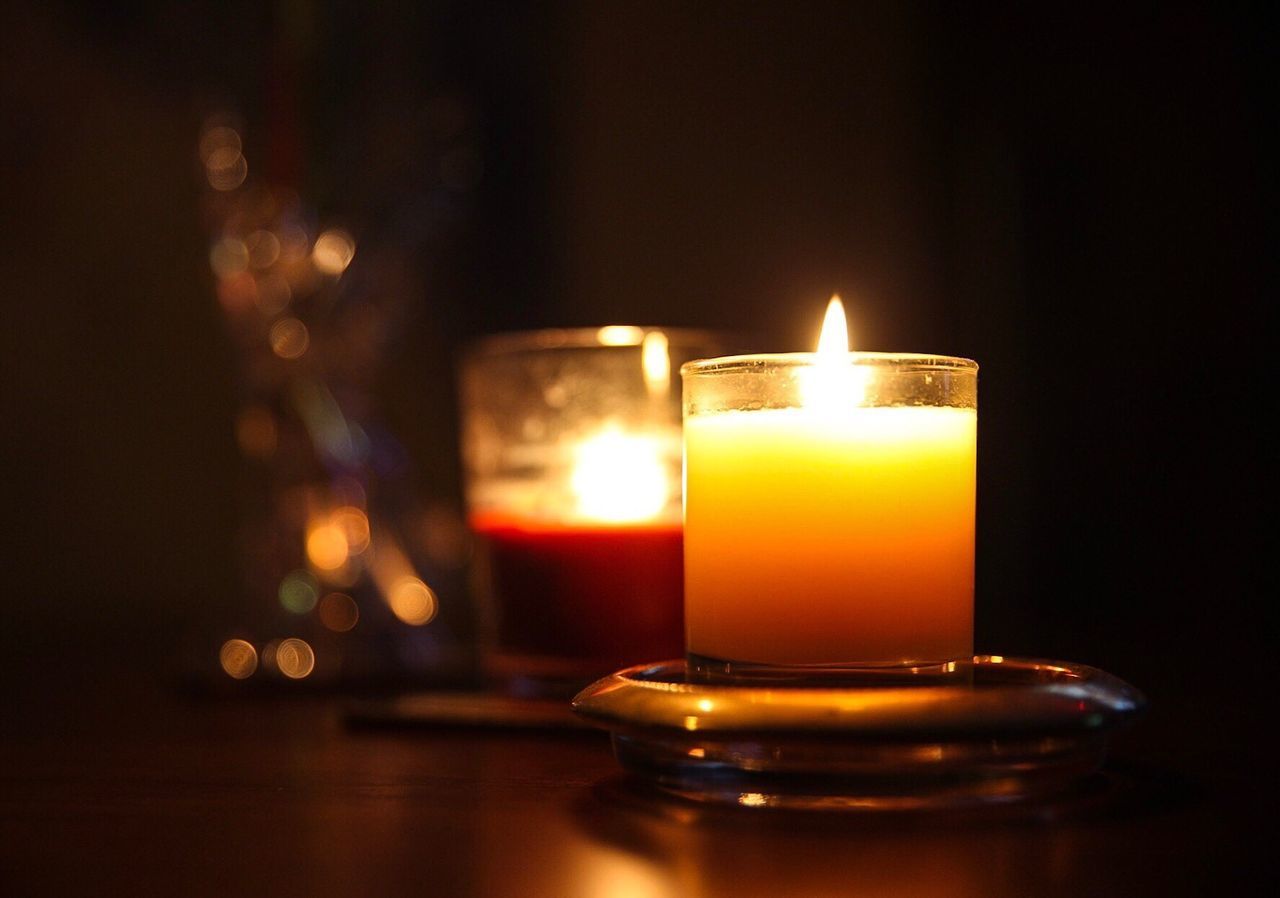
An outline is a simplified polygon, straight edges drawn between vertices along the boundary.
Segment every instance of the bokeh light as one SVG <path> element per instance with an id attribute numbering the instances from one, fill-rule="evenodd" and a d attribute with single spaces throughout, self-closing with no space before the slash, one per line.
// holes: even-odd
<path id="1" fill-rule="evenodd" d="M 348 595 L 336 592 L 326 595 L 320 602 L 317 614 L 323 626 L 330 630 L 337 632 L 346 632 L 354 628 L 359 619 L 359 611 L 356 602 Z"/>
<path id="2" fill-rule="evenodd" d="M 355 248 L 354 240 L 349 233 L 340 229 L 331 229 L 323 232 L 317 237 L 312 252 L 312 257 L 315 267 L 322 273 L 335 276 L 341 274 L 350 264 L 354 256 Z"/>
<path id="3" fill-rule="evenodd" d="M 285 676 L 292 679 L 302 679 L 311 674 L 315 666 L 315 655 L 311 646 L 305 641 L 299 638 L 289 638 L 282 641 L 276 649 L 275 656 L 276 667 Z"/>
<path id="4" fill-rule="evenodd" d="M 295 223 L 283 223 L 274 230 L 280 245 L 279 265 L 291 268 L 298 266 L 304 266 L 308 269 L 312 268 L 310 259 L 311 245 L 311 239 L 306 229 Z"/>
<path id="5" fill-rule="evenodd" d="M 252 644 L 242 639 L 230 639 L 223 643 L 219 652 L 219 658 L 220 666 L 226 674 L 234 679 L 241 680 L 246 679 L 254 673 L 258 666 L 258 658 L 256 650 Z"/>
<path id="6" fill-rule="evenodd" d="M 370 525 L 367 515 L 359 508 L 352 506 L 344 506 L 335 511 L 332 517 L 333 525 L 339 528 L 344 535 L 347 548 L 351 554 L 360 554 L 368 548 L 370 541 Z"/>
<path id="7" fill-rule="evenodd" d="M 199 154 L 202 162 L 208 165 L 215 152 L 220 151 L 228 151 L 236 155 L 240 154 L 242 150 L 242 141 L 239 133 L 232 128 L 224 125 L 209 127 L 202 134 L 199 141 Z"/>
<path id="8" fill-rule="evenodd" d="M 315 524 L 308 529 L 306 540 L 306 551 L 308 559 L 315 568 L 324 571 L 333 571 L 339 569 L 347 562 L 349 555 L 349 547 L 346 532 L 341 524 L 331 520 Z"/>
<path id="9" fill-rule="evenodd" d="M 265 230 L 258 230 L 249 235 L 245 242 L 247 250 L 249 264 L 258 269 L 264 269 L 275 263 L 280 254 L 280 243 L 278 239 L 272 232 Z"/>
<path id="10" fill-rule="evenodd" d="M 410 576 L 402 578 L 392 585 L 388 595 L 388 603 L 395 616 L 405 623 L 416 626 L 421 626 L 430 622 L 435 616 L 438 610 L 438 601 L 434 592 L 419 578 Z"/>
<path id="11" fill-rule="evenodd" d="M 294 571 L 284 577 L 281 582 L 278 591 L 279 601 L 284 608 L 294 614 L 305 614 L 315 608 L 318 598 L 318 591 L 316 582 L 312 576 L 305 571 Z"/>
<path id="12" fill-rule="evenodd" d="M 224 237 L 212 246 L 210 252 L 210 265 L 216 275 L 221 278 L 227 278 L 246 270 L 250 260 L 250 254 L 247 245 L 242 241 L 233 237 Z"/>
<path id="13" fill-rule="evenodd" d="M 206 173 L 209 184 L 216 190 L 224 192 L 234 190 L 245 181 L 248 171 L 247 161 L 238 148 L 230 146 L 221 146 L 212 151 L 206 161 Z"/>
<path id="14" fill-rule="evenodd" d="M 271 328 L 269 334 L 269 341 L 273 351 L 279 357 L 292 360 L 301 357 L 307 350 L 310 340 L 308 329 L 302 322 L 295 318 L 285 318 L 275 323 Z"/>

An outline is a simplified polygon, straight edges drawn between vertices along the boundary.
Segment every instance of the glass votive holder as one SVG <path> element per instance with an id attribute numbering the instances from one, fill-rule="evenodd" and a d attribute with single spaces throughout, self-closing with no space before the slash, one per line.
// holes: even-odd
<path id="1" fill-rule="evenodd" d="M 844 352 L 735 356 L 684 364 L 685 516 L 685 610 L 690 670 L 709 676 L 748 677 L 851 671 L 896 673 L 956 669 L 955 661 L 972 657 L 976 448 L 977 364 L 966 359 L 921 355 Z"/>
<path id="2" fill-rule="evenodd" d="M 682 329 L 612 326 L 595 329 L 549 330 L 493 337 L 480 342 L 464 359 L 461 375 L 464 462 L 469 523 L 477 539 L 476 588 L 481 610 L 481 656 L 489 677 L 514 692 L 570 692 L 621 666 L 677 656 L 683 653 L 680 400 L 673 376 L 683 362 L 724 348 L 712 334 Z"/>

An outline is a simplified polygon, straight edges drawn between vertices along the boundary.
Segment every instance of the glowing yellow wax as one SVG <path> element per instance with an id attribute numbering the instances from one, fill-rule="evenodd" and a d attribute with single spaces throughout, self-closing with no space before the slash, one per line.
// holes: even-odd
<path id="1" fill-rule="evenodd" d="M 803 408 L 705 413 L 685 420 L 686 470 L 685 569 L 688 652 L 722 660 L 778 664 L 941 662 L 972 655 L 976 428 L 976 410 L 944 407 L 860 407 L 835 410 Z"/>

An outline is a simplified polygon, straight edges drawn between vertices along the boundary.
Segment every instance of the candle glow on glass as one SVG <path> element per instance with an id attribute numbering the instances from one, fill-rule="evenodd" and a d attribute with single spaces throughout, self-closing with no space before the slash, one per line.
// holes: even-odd
<path id="1" fill-rule="evenodd" d="M 642 369 L 647 391 L 652 398 L 661 399 L 666 397 L 670 388 L 670 366 L 669 341 L 666 335 L 660 331 L 653 331 L 645 335 L 642 344 Z"/>

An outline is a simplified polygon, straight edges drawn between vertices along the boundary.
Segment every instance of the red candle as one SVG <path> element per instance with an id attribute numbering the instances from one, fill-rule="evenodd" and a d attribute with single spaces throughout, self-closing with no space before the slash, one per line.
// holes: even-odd
<path id="1" fill-rule="evenodd" d="M 588 679 L 628 665 L 678 656 L 683 652 L 682 528 L 678 523 L 652 521 L 621 524 L 531 521 L 507 515 L 490 513 L 473 515 L 471 525 L 479 540 L 481 563 L 487 569 L 492 605 L 495 651 L 490 661 L 494 674 Z"/>
<path id="2" fill-rule="evenodd" d="M 682 361 L 723 353 L 724 345 L 714 334 L 614 324 L 591 330 L 555 330 L 490 338 L 469 355 L 462 369 L 463 450 L 470 521 L 477 538 L 477 595 L 482 609 L 481 658 L 487 671 L 513 691 L 562 694 L 622 667 L 681 656 L 684 650 L 680 392 L 672 378 Z"/>

